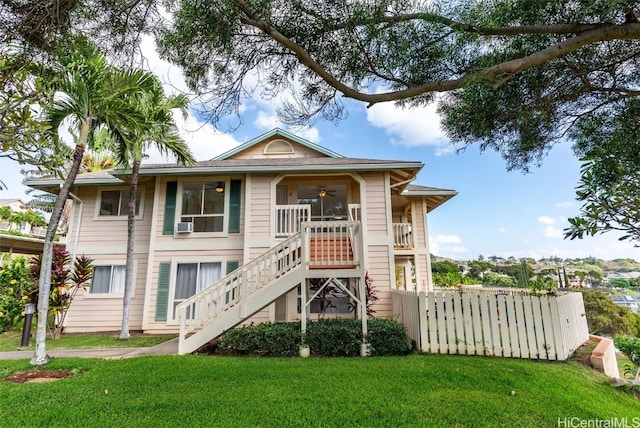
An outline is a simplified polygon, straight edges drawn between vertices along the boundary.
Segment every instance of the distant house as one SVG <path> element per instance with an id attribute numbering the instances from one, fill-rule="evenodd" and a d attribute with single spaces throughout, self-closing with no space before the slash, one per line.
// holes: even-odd
<path id="1" fill-rule="evenodd" d="M 10 199 L 0 199 L 0 207 L 7 206 L 14 212 L 20 212 L 29 210 L 28 205 L 21 200 L 16 198 Z M 0 220 L 0 230 L 14 230 L 26 234 L 30 233 L 31 229 L 30 225 L 28 223 L 24 222 L 18 225 L 13 224 L 6 220 Z"/>
<path id="2" fill-rule="evenodd" d="M 10 258 L 15 254 L 41 254 L 43 246 L 43 239 L 46 233 L 46 228 L 42 227 L 34 227 L 26 221 L 17 223 L 6 220 L 0 220 L 0 253 L 8 253 Z M 30 211 L 30 207 L 20 199 L 14 198 L 12 199 L 0 199 L 0 207 L 9 207 L 13 213 Z M 24 236 L 18 236 L 2 232 L 18 232 L 24 235 L 30 235 L 30 237 Z M 64 245 L 62 242 L 57 245 Z"/>
<path id="3" fill-rule="evenodd" d="M 618 305 L 630 308 L 633 312 L 638 313 L 640 312 L 640 299 L 633 297 L 629 295 L 613 295 L 611 297 L 612 301 Z"/>
<path id="4" fill-rule="evenodd" d="M 171 164 L 142 165 L 135 235 L 135 281 L 130 320 L 132 329 L 158 333 L 192 331 L 183 350 L 190 352 L 229 328 L 243 322 L 300 320 L 304 312 L 313 319 L 321 311 L 334 316 L 350 316 L 351 304 L 362 290 L 366 271 L 377 293 L 376 316 L 392 316 L 391 288 L 432 290 L 427 214 L 456 195 L 455 191 L 411 184 L 424 166 L 421 162 L 349 158 L 277 128 L 211 160 L 188 167 Z M 90 256 L 97 264 L 90 290 L 78 294 L 68 315 L 66 332 L 86 332 L 119 330 L 121 322 L 127 230 L 126 203 L 128 192 L 126 172 L 113 170 L 78 175 L 72 190 L 75 204 L 67 238 L 69 251 Z M 54 193 L 60 186 L 57 180 L 39 179 L 28 182 L 29 186 Z"/>

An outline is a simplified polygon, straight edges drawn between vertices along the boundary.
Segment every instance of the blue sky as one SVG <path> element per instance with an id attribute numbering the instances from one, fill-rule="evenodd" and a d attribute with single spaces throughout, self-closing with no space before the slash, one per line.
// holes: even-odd
<path id="1" fill-rule="evenodd" d="M 562 229 L 568 226 L 567 218 L 576 215 L 579 209 L 574 190 L 579 174 L 579 163 L 571 152 L 569 144 L 559 145 L 552 149 L 542 166 L 525 175 L 519 172 L 507 172 L 504 161 L 494 152 L 480 152 L 473 147 L 458 155 L 440 130 L 438 119 L 432 107 L 410 110 L 399 109 L 390 104 L 377 105 L 367 110 L 363 104 L 348 102 L 349 117 L 337 124 L 321 121 L 302 129 L 288 129 L 293 133 L 349 157 L 420 161 L 426 164 L 414 184 L 458 190 L 459 194 L 429 215 L 429 231 L 432 253 L 461 260 L 493 255 L 537 258 L 555 256 L 570 258 L 593 256 L 604 259 L 625 258 L 640 259 L 640 251 L 630 243 L 616 239 L 622 234 L 613 233 L 572 241 L 562 239 Z M 179 124 L 198 161 L 208 159 L 277 126 L 284 128 L 274 112 L 279 100 L 262 101 L 257 96 L 243 104 L 243 124 L 231 134 L 225 134 L 199 122 L 195 113 Z M 10 189 L 0 192 L 0 199 L 17 197 L 28 201 L 21 182 L 20 165 L 0 157 L 0 178 Z M 149 59 L 150 69 L 176 88 L 184 87 L 178 71 L 151 55 Z M 152 154 L 150 162 L 162 161 L 157 154 Z"/>

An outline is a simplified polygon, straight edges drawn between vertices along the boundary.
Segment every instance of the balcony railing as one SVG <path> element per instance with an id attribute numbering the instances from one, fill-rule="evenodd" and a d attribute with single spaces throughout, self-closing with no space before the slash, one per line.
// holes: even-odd
<path id="1" fill-rule="evenodd" d="M 307 251 L 306 264 L 310 269 L 341 268 L 353 268 L 360 266 L 363 249 L 360 223 L 352 221 L 328 221 L 326 222 L 306 222 L 302 224 L 302 234 L 305 242 L 304 247 Z"/>
<path id="2" fill-rule="evenodd" d="M 295 234 L 300 231 L 300 226 L 302 222 L 306 222 L 311 220 L 311 205 L 305 204 L 307 205 L 276 205 L 275 219 L 276 221 L 276 238 L 286 238 Z"/>
<path id="3" fill-rule="evenodd" d="M 401 249 L 410 249 L 414 248 L 414 243 L 412 231 L 412 225 L 409 223 L 393 223 L 394 243 L 394 248 Z"/>

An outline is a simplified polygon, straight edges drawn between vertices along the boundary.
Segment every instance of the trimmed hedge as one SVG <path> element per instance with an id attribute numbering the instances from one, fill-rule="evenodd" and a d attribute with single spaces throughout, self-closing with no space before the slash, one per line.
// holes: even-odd
<path id="1" fill-rule="evenodd" d="M 218 354 L 241 355 L 286 356 L 297 356 L 299 352 L 299 346 L 301 342 L 300 322 L 291 322 L 287 323 L 266 323 L 241 327 L 227 331 L 222 337 L 215 350 Z M 305 342 L 310 348 L 313 355 L 330 357 L 359 356 L 361 343 L 361 321 L 356 319 L 329 319 L 308 323 Z M 372 355 L 376 356 L 387 355 L 403 355 L 411 352 L 413 348 L 412 343 L 408 337 L 404 326 L 396 321 L 388 319 L 368 319 L 367 341 L 370 345 Z"/>
<path id="2" fill-rule="evenodd" d="M 409 353 L 413 350 L 415 346 L 409 338 L 405 326 L 397 321 L 389 319 L 370 319 L 368 322 L 368 331 L 367 340 L 372 349 L 372 355 L 380 356 L 387 355 L 404 355 Z"/>
<path id="3" fill-rule="evenodd" d="M 253 354 L 275 356 L 295 356 L 299 354 L 299 346 L 301 341 L 300 322 L 296 323 L 266 323 L 244 326 L 227 331 L 222 337 L 216 348 L 216 353 L 224 354 L 241 355 Z"/>

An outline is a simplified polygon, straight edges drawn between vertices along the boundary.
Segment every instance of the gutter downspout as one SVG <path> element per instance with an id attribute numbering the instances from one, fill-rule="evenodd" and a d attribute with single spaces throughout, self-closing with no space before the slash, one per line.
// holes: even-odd
<path id="1" fill-rule="evenodd" d="M 83 211 L 84 202 L 70 191 L 69 194 L 73 200 L 78 202 L 80 204 L 79 206 L 77 223 L 74 235 L 74 240 L 72 256 L 72 260 L 76 261 L 78 243 L 79 241 L 79 235 L 81 222 Z"/>

